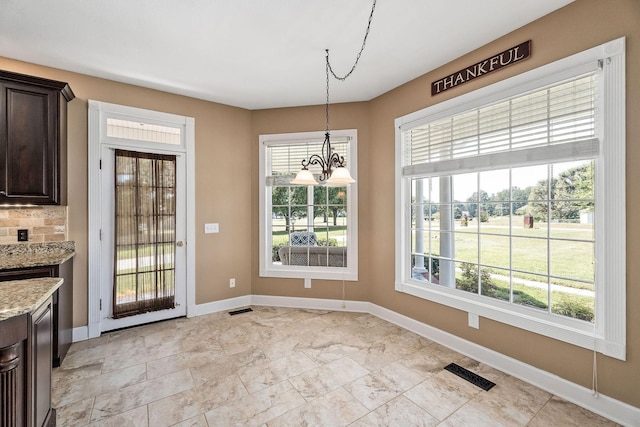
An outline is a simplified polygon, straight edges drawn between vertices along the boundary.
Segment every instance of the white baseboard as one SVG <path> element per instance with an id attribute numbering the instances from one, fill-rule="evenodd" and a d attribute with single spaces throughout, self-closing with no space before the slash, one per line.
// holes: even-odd
<path id="1" fill-rule="evenodd" d="M 252 305 L 266 305 L 299 308 L 366 312 L 397 325 L 510 375 L 525 381 L 559 397 L 625 426 L 640 426 L 640 409 L 604 395 L 594 397 L 591 390 L 545 371 L 423 323 L 385 308 L 369 302 L 345 301 L 346 308 L 342 308 L 343 300 L 332 300 L 252 295 Z"/>
<path id="2" fill-rule="evenodd" d="M 592 390 L 566 380 L 553 374 L 461 338 L 377 305 L 371 304 L 370 314 L 374 315 L 454 350 L 469 357 L 538 387 L 559 397 L 625 426 L 640 426 L 640 409 L 601 394 L 597 398 L 593 395 Z"/>
<path id="3" fill-rule="evenodd" d="M 341 311 L 359 312 L 368 313 L 370 309 L 370 302 L 336 300 L 328 299 L 321 299 L 298 297 L 266 296 L 267 295 L 251 295 L 251 305 L 266 306 L 289 307 L 296 308 Z"/>
<path id="4" fill-rule="evenodd" d="M 234 309 L 251 305 L 251 295 L 245 295 L 247 296 L 242 296 L 219 301 L 196 305 L 195 308 L 195 316 L 199 316 Z"/>
<path id="5" fill-rule="evenodd" d="M 604 395 L 594 397 L 591 390 L 550 373 L 497 352 L 372 303 L 359 301 L 348 301 L 325 299 L 286 297 L 261 295 L 248 295 L 239 297 L 197 305 L 189 312 L 195 316 L 220 312 L 253 305 L 356 312 L 368 313 L 450 348 L 473 359 L 527 382 L 559 397 L 625 426 L 640 426 L 640 409 Z M 73 342 L 89 338 L 88 327 L 80 327 L 73 330 Z"/>
<path id="6" fill-rule="evenodd" d="M 75 342 L 87 340 L 89 337 L 89 330 L 88 326 L 83 326 L 81 327 L 77 327 L 72 329 L 72 342 Z"/>

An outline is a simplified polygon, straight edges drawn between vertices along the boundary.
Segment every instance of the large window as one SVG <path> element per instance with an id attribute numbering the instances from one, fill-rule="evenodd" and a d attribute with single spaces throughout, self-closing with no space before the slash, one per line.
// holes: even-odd
<path id="1" fill-rule="evenodd" d="M 624 90 L 624 43 L 620 39 L 607 47 L 596 48 L 397 120 L 397 189 L 398 195 L 396 289 L 569 342 L 624 359 L 624 267 L 624 97 L 618 94 Z M 613 56 L 611 46 L 619 48 Z M 619 256 L 608 256 L 611 250 Z"/>
<path id="2" fill-rule="evenodd" d="M 357 280 L 357 184 L 341 187 L 292 185 L 291 181 L 301 167 L 301 161 L 321 152 L 324 136 L 322 132 L 295 134 L 264 135 L 260 137 L 261 168 L 260 181 L 261 219 L 260 272 L 262 276 L 336 279 Z M 355 175 L 356 131 L 334 131 L 331 135 L 331 148 L 344 158 L 351 173 Z M 308 168 L 316 177 L 322 170 L 313 165 Z"/>

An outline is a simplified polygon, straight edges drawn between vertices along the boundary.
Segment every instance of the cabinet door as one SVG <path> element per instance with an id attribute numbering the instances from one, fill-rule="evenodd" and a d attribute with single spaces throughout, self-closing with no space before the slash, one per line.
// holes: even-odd
<path id="1" fill-rule="evenodd" d="M 28 414 L 30 394 L 30 390 L 27 385 L 28 371 L 27 351 L 28 339 L 28 326 L 29 318 L 27 314 L 0 321 L 0 426 L 26 426 L 29 418 Z"/>
<path id="2" fill-rule="evenodd" d="M 31 267 L 20 269 L 0 270 L 0 281 L 19 280 L 46 277 L 62 277 L 64 281 L 63 285 L 53 294 L 53 357 L 52 364 L 54 368 L 60 366 L 72 343 L 73 323 L 73 257 L 62 264 L 58 265 Z"/>
<path id="3" fill-rule="evenodd" d="M 0 136 L 0 202 L 15 203 L 57 204 L 59 195 L 59 143 L 59 91 L 19 83 L 7 82 L 2 84 L 2 98 L 0 102 L 0 127 L 3 131 Z"/>
<path id="4" fill-rule="evenodd" d="M 52 350 L 52 306 L 51 299 L 32 315 L 32 337 L 33 339 L 31 348 L 32 374 L 31 380 L 33 405 L 32 409 L 33 425 L 38 427 L 47 425 L 53 414 L 51 407 L 51 382 L 52 370 L 51 366 Z"/>

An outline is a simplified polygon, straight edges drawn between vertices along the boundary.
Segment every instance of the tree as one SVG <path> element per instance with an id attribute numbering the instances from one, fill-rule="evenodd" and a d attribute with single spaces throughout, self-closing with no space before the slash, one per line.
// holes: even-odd
<path id="1" fill-rule="evenodd" d="M 478 216 L 478 204 L 485 203 L 489 202 L 490 198 L 487 192 L 483 190 L 480 190 L 481 193 L 475 192 L 467 199 L 468 205 L 468 210 L 471 218 L 474 218 Z"/>
<path id="2" fill-rule="evenodd" d="M 307 210 L 307 188 L 303 186 L 274 186 L 272 189 L 272 208 L 274 214 L 281 216 L 285 219 L 285 229 L 287 233 L 290 231 L 291 218 L 296 218 L 302 216 L 306 216 Z"/>
<path id="3" fill-rule="evenodd" d="M 544 179 L 539 181 L 536 185 L 532 187 L 529 195 L 528 212 L 537 220 L 546 221 L 548 214 L 548 203 L 545 201 L 548 199 L 549 191 L 549 179 Z M 551 184 L 551 194 L 553 194 L 553 188 L 555 188 L 555 179 L 552 179 Z"/>
<path id="4" fill-rule="evenodd" d="M 341 187 L 330 187 L 325 186 L 314 188 L 314 215 L 323 214 L 324 216 L 324 221 L 327 222 L 329 211 L 333 218 L 333 225 L 336 226 L 338 214 L 346 210 L 346 190 Z"/>
<path id="5" fill-rule="evenodd" d="M 491 197 L 491 201 L 500 202 L 504 202 L 501 210 L 494 213 L 494 214 L 505 215 L 509 215 L 509 203 L 511 203 L 511 214 L 515 214 L 516 211 L 522 207 L 527 205 L 530 191 L 531 191 L 531 186 L 524 189 L 515 186 L 510 189 L 512 190 L 506 189 L 500 191 Z"/>
<path id="6" fill-rule="evenodd" d="M 593 184 L 594 174 L 592 163 L 587 163 L 582 165 L 562 171 L 558 175 L 552 197 L 555 201 L 552 205 L 552 219 L 563 221 L 574 221 L 579 219 L 581 210 L 593 209 Z"/>
<path id="7" fill-rule="evenodd" d="M 574 221 L 579 219 L 581 210 L 593 209 L 594 179 L 593 163 L 587 163 L 559 172 L 557 176 L 552 178 L 550 182 L 546 179 L 538 182 L 531 190 L 529 197 L 529 209 L 534 218 L 546 221 L 548 209 L 551 214 L 551 219 L 563 221 Z M 547 207 L 547 198 L 552 205 Z"/>

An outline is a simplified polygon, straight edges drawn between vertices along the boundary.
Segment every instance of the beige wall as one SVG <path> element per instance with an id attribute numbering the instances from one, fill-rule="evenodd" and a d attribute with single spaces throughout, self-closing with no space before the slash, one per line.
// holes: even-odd
<path id="1" fill-rule="evenodd" d="M 622 362 L 598 354 L 599 392 L 640 408 L 640 311 L 634 308 L 640 304 L 640 266 L 633 261 L 640 256 L 639 226 L 633 215 L 640 210 L 640 201 L 635 195 L 634 184 L 640 181 L 640 146 L 640 120 L 636 119 L 640 106 L 640 0 L 577 0 L 568 6 L 369 102 L 333 105 L 331 109 L 331 129 L 358 128 L 359 232 L 359 281 L 346 283 L 346 299 L 372 302 L 550 372 L 586 387 L 591 387 L 592 355 L 589 351 L 482 318 L 480 331 L 468 327 L 466 313 L 394 291 L 394 118 L 622 36 L 627 36 L 627 264 L 627 362 Z M 93 99 L 196 117 L 196 291 L 199 304 L 250 294 L 342 299 L 342 282 L 313 281 L 311 289 L 304 289 L 302 280 L 258 278 L 258 134 L 324 130 L 324 106 L 254 111 L 249 111 L 7 59 L 0 57 L 0 68 L 69 82 L 77 97 L 69 106 L 69 239 L 76 240 L 74 326 L 87 325 L 87 99 Z M 530 59 L 432 98 L 429 87 L 432 81 L 528 39 L 532 39 L 532 55 Z M 203 235 L 202 228 L 205 222 L 220 222 L 220 234 Z M 237 287 L 231 290 L 227 284 L 230 277 L 237 278 Z M 233 173 L 234 183 L 228 182 Z"/>
<path id="2" fill-rule="evenodd" d="M 324 106 L 308 107 L 254 111 L 252 115 L 252 146 L 251 151 L 254 167 L 252 175 L 252 222 L 255 231 L 252 243 L 253 262 L 252 267 L 252 293 L 259 295 L 270 295 L 333 299 L 342 297 L 343 281 L 330 281 L 312 280 L 311 289 L 304 289 L 303 279 L 259 278 L 259 244 L 258 225 L 259 217 L 258 156 L 259 151 L 258 138 L 260 134 L 271 134 L 291 132 L 323 131 L 326 126 Z M 354 300 L 367 301 L 369 293 L 370 271 L 362 266 L 368 264 L 371 243 L 368 210 L 371 185 L 368 177 L 370 172 L 369 161 L 371 142 L 371 136 L 369 130 L 369 112 L 368 103 L 332 104 L 330 111 L 330 119 L 331 129 L 357 129 L 358 133 L 357 149 L 358 153 L 358 203 L 359 217 L 358 221 L 359 245 L 359 281 L 344 281 L 346 300 Z"/>
<path id="3" fill-rule="evenodd" d="M 547 371 L 586 387 L 591 388 L 593 354 L 589 351 L 513 327 L 482 318 L 480 330 L 467 327 L 467 313 L 394 291 L 394 208 L 394 120 L 401 116 L 623 36 L 627 37 L 627 214 L 630 219 L 640 208 L 640 201 L 634 195 L 634 183 L 640 179 L 640 148 L 636 142 L 640 137 L 640 121 L 636 117 L 640 108 L 640 0 L 578 0 L 568 6 L 377 98 L 368 103 L 331 106 L 331 129 L 357 127 L 359 131 L 358 161 L 359 171 L 359 266 L 359 282 L 347 282 L 347 299 L 364 299 Z M 640 270 L 633 260 L 640 256 L 640 245 L 634 237 L 640 232 L 638 223 L 631 220 L 628 224 L 627 362 L 620 361 L 598 354 L 599 392 L 640 408 L 640 310 L 633 309 L 640 301 L 640 288 L 634 285 L 639 279 Z M 429 94 L 431 82 L 459 70 L 529 39 L 533 40 L 530 59 L 433 97 Z M 322 129 L 323 111 L 319 108 L 304 108 L 253 111 L 253 142 L 262 133 L 292 132 Z M 260 294 L 341 299 L 341 283 L 314 284 L 311 290 L 303 288 L 302 280 L 279 280 L 258 278 L 258 239 L 253 239 L 253 294 Z M 253 172 L 253 225 L 258 228 L 258 198 L 257 173 Z M 252 149 L 255 166 L 258 156 L 257 146 Z"/>
<path id="4" fill-rule="evenodd" d="M 68 82 L 77 97 L 68 104 L 68 238 L 75 241 L 77 254 L 74 260 L 74 327 L 87 325 L 87 264 L 88 260 L 87 223 L 87 110 L 90 99 L 195 117 L 196 157 L 195 161 L 196 189 L 196 303 L 204 303 L 252 293 L 250 272 L 251 256 L 251 211 L 250 180 L 252 165 L 250 158 L 251 112 L 236 108 L 64 71 L 25 63 L 0 57 L 0 69 L 34 75 Z M 204 222 L 219 222 L 220 234 L 203 234 Z M 228 285 L 230 277 L 235 277 L 237 285 L 231 290 Z M 233 175 L 236 179 L 231 183 L 228 177 Z"/>
<path id="5" fill-rule="evenodd" d="M 638 240 L 640 229 L 634 218 L 640 207 L 635 184 L 640 178 L 640 121 L 637 116 L 640 111 L 640 0 L 578 0 L 568 6 L 382 96 L 371 102 L 371 164 L 381 164 L 394 157 L 394 137 L 393 120 L 398 117 L 531 69 L 623 36 L 627 37 L 627 234 L 627 362 L 618 361 L 598 354 L 599 391 L 640 408 L 640 310 L 634 309 L 640 303 L 639 266 L 634 260 L 640 256 Z M 468 327 L 466 313 L 394 291 L 394 257 L 390 256 L 387 245 L 374 244 L 370 255 L 371 301 L 385 307 L 555 374 L 586 387 L 591 387 L 593 353 L 589 351 L 483 318 L 479 331 Z M 431 82 L 529 39 L 532 39 L 532 54 L 530 59 L 433 97 L 429 94 Z M 368 213 L 371 226 L 376 233 L 376 243 L 393 241 L 394 206 L 379 194 L 394 194 L 393 169 L 389 167 L 369 176 L 369 185 L 377 190 L 371 196 L 370 205 L 362 211 Z"/>

